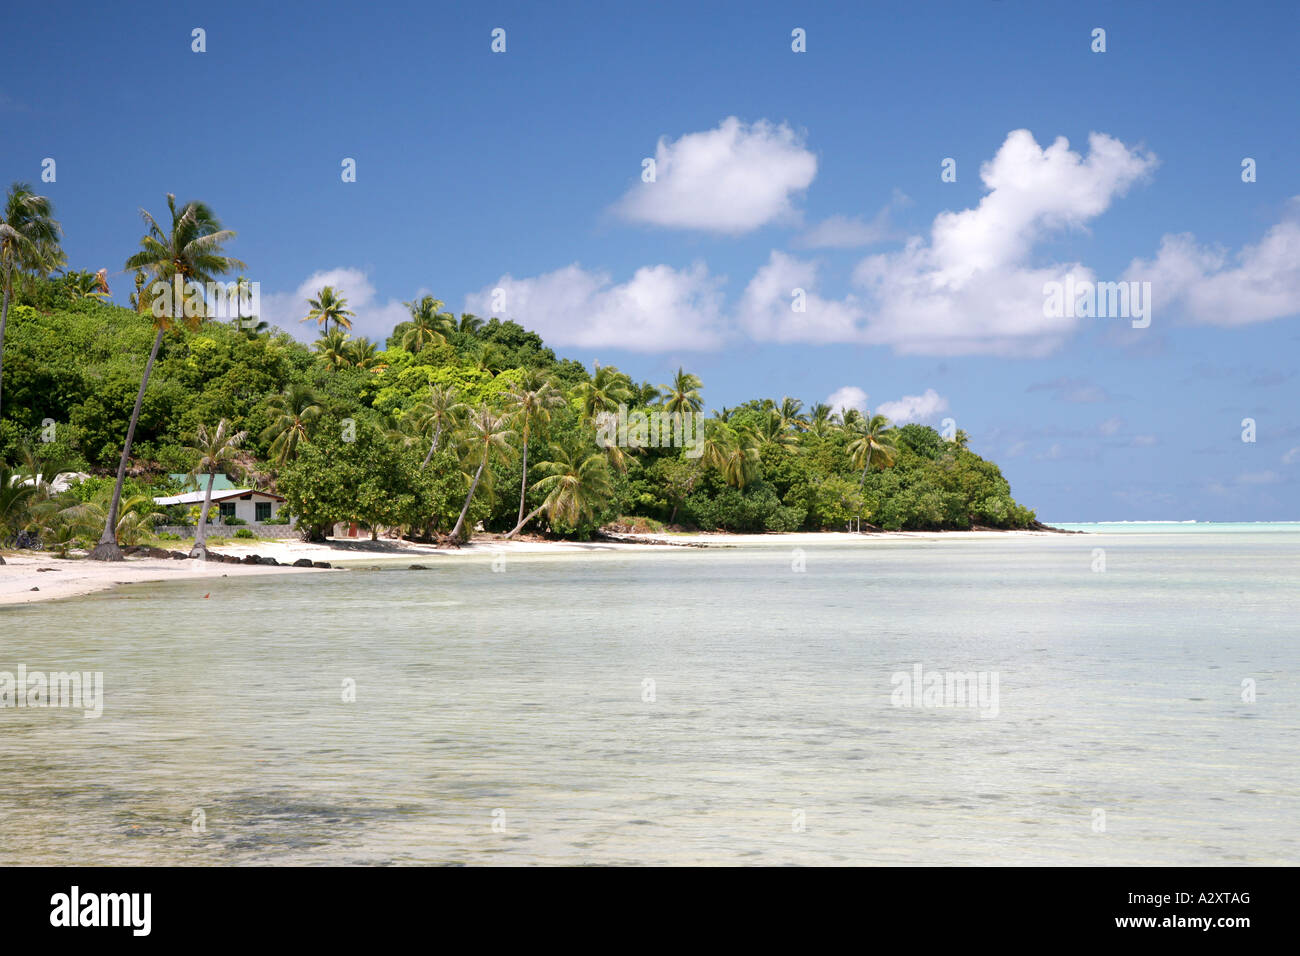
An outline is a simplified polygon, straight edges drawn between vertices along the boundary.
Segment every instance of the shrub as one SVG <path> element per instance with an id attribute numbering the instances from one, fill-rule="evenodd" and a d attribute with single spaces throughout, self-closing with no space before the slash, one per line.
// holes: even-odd
<path id="1" fill-rule="evenodd" d="M 245 527 L 246 528 L 240 528 L 234 532 L 234 537 L 238 539 L 255 539 L 256 535 L 252 530 Z"/>

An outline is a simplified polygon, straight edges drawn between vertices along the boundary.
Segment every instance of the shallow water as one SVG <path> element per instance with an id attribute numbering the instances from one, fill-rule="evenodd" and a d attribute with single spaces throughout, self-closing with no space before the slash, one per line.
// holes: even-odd
<path id="1" fill-rule="evenodd" d="M 1300 532 L 1181 533 L 1171 534 L 862 540 L 861 544 L 755 547 L 512 557 L 495 573 L 489 557 L 331 574 L 136 585 L 83 599 L 0 610 L 0 669 L 103 671 L 103 717 L 56 709 L 0 709 L 0 864 L 624 863 L 1239 864 L 1300 863 L 1300 720 L 1296 625 Z M 928 671 L 996 672 L 1000 692 L 996 717 L 971 708 L 893 707 L 891 676 L 919 664 Z M 344 680 L 356 681 L 356 702 L 342 701 Z M 1242 701 L 1244 678 L 1255 681 L 1256 701 Z"/>

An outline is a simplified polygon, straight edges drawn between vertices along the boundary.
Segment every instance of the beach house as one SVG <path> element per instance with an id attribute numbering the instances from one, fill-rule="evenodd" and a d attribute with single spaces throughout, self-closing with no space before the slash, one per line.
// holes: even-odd
<path id="1" fill-rule="evenodd" d="M 286 499 L 274 493 L 244 488 L 230 488 L 221 490 L 213 489 L 208 519 L 209 524 L 226 523 L 227 518 L 235 518 L 248 525 L 259 525 L 279 516 Z M 181 505 L 202 507 L 206 491 L 200 490 L 174 496 L 154 497 L 154 504 L 161 506 Z"/>

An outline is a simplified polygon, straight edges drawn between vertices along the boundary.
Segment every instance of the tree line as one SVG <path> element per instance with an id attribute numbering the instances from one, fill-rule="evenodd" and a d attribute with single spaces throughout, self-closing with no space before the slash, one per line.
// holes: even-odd
<path id="1" fill-rule="evenodd" d="M 409 315 L 382 343 L 352 335 L 353 312 L 341 291 L 325 285 L 304 303 L 303 322 L 315 324 L 320 335 L 310 347 L 254 316 L 222 320 L 183 306 L 185 289 L 247 268 L 225 250 L 235 236 L 205 203 L 168 199 L 165 217 L 141 211 L 146 230 L 122 271 L 135 274 L 129 309 L 109 302 L 108 271 L 67 271 L 51 203 L 21 183 L 9 189 L 0 226 L 0 545 L 25 533 L 89 547 L 91 558 L 113 560 L 156 521 L 188 518 L 154 507 L 152 497 L 181 489 L 170 474 L 188 475 L 186 486 L 211 489 L 218 473 L 284 496 L 305 535 L 319 540 L 340 520 L 425 540 L 465 541 L 477 526 L 510 536 L 529 531 L 586 538 L 603 526 L 773 531 L 836 529 L 861 525 L 892 530 L 1031 527 L 1034 513 L 1015 502 L 999 469 L 970 450 L 964 431 L 948 441 L 924 425 L 893 426 L 884 416 L 792 399 L 756 399 L 704 415 L 703 382 L 682 368 L 665 384 L 638 383 L 618 368 L 561 359 L 534 333 L 511 321 L 452 313 L 431 294 L 406 302 Z M 622 411 L 701 416 L 696 448 L 601 441 L 602 418 Z M 92 476 L 65 490 L 53 488 L 52 477 L 72 470 Z M 194 551 L 204 550 L 207 523 L 199 518 Z"/>

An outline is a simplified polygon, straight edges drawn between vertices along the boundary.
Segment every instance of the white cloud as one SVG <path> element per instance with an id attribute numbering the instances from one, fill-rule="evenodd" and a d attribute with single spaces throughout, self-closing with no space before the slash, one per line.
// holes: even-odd
<path id="1" fill-rule="evenodd" d="M 1075 317 L 1045 317 L 1043 288 L 1047 281 L 1093 281 L 1093 272 L 1079 264 L 1030 267 L 1034 246 L 1053 233 L 1085 225 L 1156 164 L 1154 158 L 1101 133 L 1090 134 L 1088 156 L 1071 151 L 1064 137 L 1041 149 L 1027 129 L 1011 132 L 993 159 L 981 167 L 981 178 L 989 191 L 975 209 L 942 213 L 934 219 L 929 240 L 914 236 L 899 252 L 869 256 L 857 265 L 853 279 L 868 295 L 828 301 L 811 295 L 816 266 L 775 251 L 747 289 L 738 322 L 758 340 L 889 345 L 901 353 L 936 355 L 985 354 L 1042 356 L 1058 348 L 1081 320 Z M 788 315 L 792 287 L 810 290 L 807 315 Z"/>
<path id="2" fill-rule="evenodd" d="M 1071 150 L 1063 136 L 1043 150 L 1026 129 L 1011 132 L 994 158 L 981 167 L 981 179 L 990 191 L 974 209 L 941 213 L 933 222 L 929 243 L 914 237 L 901 252 L 867 257 L 856 270 L 855 279 L 870 293 L 873 309 L 860 339 L 871 344 L 889 344 L 902 353 L 1043 355 L 1059 347 L 1080 319 L 1045 317 L 1043 284 L 1073 275 L 1076 282 L 1093 280 L 1093 273 L 1079 264 L 1033 267 L 1028 264 L 1035 245 L 1054 231 L 1081 227 L 1107 209 L 1112 200 L 1155 166 L 1155 159 L 1103 134 L 1091 133 L 1087 158 Z"/>
<path id="3" fill-rule="evenodd" d="M 889 204 L 882 208 L 870 222 L 858 217 L 848 217 L 836 214 L 830 217 L 808 230 L 794 241 L 796 245 L 807 248 L 851 248 L 878 243 L 899 237 L 890 219 L 893 208 L 910 205 L 911 201 L 906 195 L 896 190 Z"/>
<path id="4" fill-rule="evenodd" d="M 1281 458 L 1283 464 L 1292 464 L 1299 460 L 1300 460 L 1300 446 L 1289 449 Z"/>
<path id="5" fill-rule="evenodd" d="M 1267 321 L 1300 313 L 1300 197 L 1292 198 L 1285 218 L 1267 232 L 1259 243 L 1246 246 L 1233 257 L 1233 266 L 1224 250 L 1199 246 L 1191 234 L 1165 235 L 1154 261 L 1135 259 L 1126 273 L 1126 279 L 1152 282 L 1152 297 L 1160 310 L 1178 303 L 1187 317 L 1197 323 L 1231 326 Z"/>
<path id="6" fill-rule="evenodd" d="M 629 220 L 662 226 L 732 234 L 746 233 L 771 222 L 797 219 L 790 198 L 808 187 L 816 175 L 817 157 L 803 146 L 803 138 L 785 124 L 775 125 L 765 120 L 748 125 L 730 116 L 715 129 L 688 134 L 673 142 L 661 137 L 655 150 L 656 182 L 639 182 L 615 204 L 615 210 Z"/>
<path id="7" fill-rule="evenodd" d="M 287 331 L 300 340 L 314 340 L 321 331 L 317 324 L 300 322 L 309 312 L 308 298 L 314 298 L 323 286 L 332 285 L 347 301 L 347 308 L 357 314 L 352 320 L 352 336 L 369 336 L 381 346 L 396 324 L 409 319 L 409 312 L 400 300 L 391 299 L 381 302 L 376 300 L 376 291 L 367 274 L 360 269 L 346 267 L 315 272 L 290 293 L 262 293 L 260 318 Z"/>
<path id="8" fill-rule="evenodd" d="M 842 413 L 849 409 L 855 409 L 865 414 L 867 410 L 868 394 L 860 388 L 853 386 L 845 386 L 838 389 L 826 398 L 825 403 L 831 407 L 833 413 Z"/>
<path id="9" fill-rule="evenodd" d="M 481 315 L 515 319 L 523 326 L 538 333 L 551 346 L 612 347 L 636 351 L 705 350 L 719 348 L 724 341 L 720 288 L 722 279 L 710 276 L 702 263 L 681 271 L 665 265 L 642 267 L 625 283 L 615 283 L 607 271 L 587 271 L 577 263 L 534 278 L 515 279 L 507 274 L 492 285 L 466 297 L 465 310 Z M 501 289 L 505 295 L 503 310 L 493 309 L 493 289 Z"/>
<path id="10" fill-rule="evenodd" d="M 754 338 L 763 341 L 828 343 L 852 341 L 865 314 L 852 295 L 843 300 L 827 300 L 815 294 L 818 266 L 813 262 L 799 259 L 773 250 L 767 263 L 759 269 L 744 291 L 737 309 L 737 324 Z M 795 312 L 795 290 L 803 290 L 803 312 Z"/>
<path id="11" fill-rule="evenodd" d="M 940 395 L 933 388 L 929 388 L 921 395 L 907 395 L 897 400 L 880 403 L 875 411 L 884 415 L 895 425 L 927 422 L 939 414 L 948 410 L 949 406 L 947 399 Z"/>
<path id="12" fill-rule="evenodd" d="M 1109 436 L 1117 434 L 1124 425 L 1124 419 L 1117 417 L 1112 417 L 1098 424 L 1098 430 L 1102 435 Z"/>

